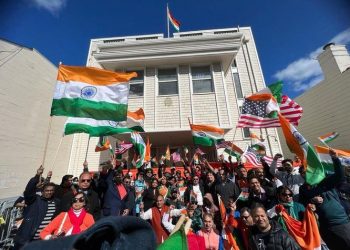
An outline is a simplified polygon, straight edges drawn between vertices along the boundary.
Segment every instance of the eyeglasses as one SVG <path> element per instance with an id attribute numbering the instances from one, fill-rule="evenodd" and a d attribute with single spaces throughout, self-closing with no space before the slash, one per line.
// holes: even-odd
<path id="1" fill-rule="evenodd" d="M 286 196 L 291 197 L 294 196 L 290 193 L 282 193 L 282 196 L 288 197 Z"/>
<path id="2" fill-rule="evenodd" d="M 91 179 L 82 179 L 81 182 L 85 182 L 90 183 L 91 181 Z"/>
<path id="3" fill-rule="evenodd" d="M 79 197 L 81 198 L 74 198 L 72 199 L 72 203 L 79 203 L 77 202 L 81 203 L 85 202 L 85 201 L 84 197 Z"/>

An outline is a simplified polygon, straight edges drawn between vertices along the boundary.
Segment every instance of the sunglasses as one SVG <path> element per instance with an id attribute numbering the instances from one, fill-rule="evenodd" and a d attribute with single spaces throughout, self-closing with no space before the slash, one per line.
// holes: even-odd
<path id="1" fill-rule="evenodd" d="M 91 179 L 82 179 L 81 182 L 85 182 L 90 183 L 91 181 Z"/>
<path id="2" fill-rule="evenodd" d="M 72 203 L 76 203 L 80 202 L 81 203 L 85 202 L 85 201 L 84 197 L 79 197 L 81 198 L 74 198 L 72 199 Z"/>
<path id="3" fill-rule="evenodd" d="M 282 196 L 288 197 L 286 196 L 291 197 L 294 196 L 290 193 L 282 193 Z"/>

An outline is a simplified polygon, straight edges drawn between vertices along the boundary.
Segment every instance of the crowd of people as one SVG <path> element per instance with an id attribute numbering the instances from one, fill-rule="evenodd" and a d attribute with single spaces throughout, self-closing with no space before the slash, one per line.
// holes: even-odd
<path id="1" fill-rule="evenodd" d="M 297 242 L 288 232 L 281 218 L 281 205 L 294 220 L 302 221 L 306 207 L 310 207 L 317 218 L 323 249 L 350 249 L 350 205 L 349 184 L 345 178 L 344 169 L 334 151 L 329 150 L 334 164 L 334 173 L 330 174 L 319 184 L 311 186 L 305 182 L 305 168 L 301 165 L 296 169 L 291 159 L 283 159 L 281 167 L 277 167 L 277 163 L 283 156 L 279 154 L 275 155 L 270 165 L 261 159 L 263 167 L 259 168 L 246 169 L 244 163 L 220 160 L 219 167 L 214 168 L 204 157 L 195 163 L 185 156 L 180 169 L 162 164 L 154 168 L 144 166 L 138 169 L 136 176 L 124 170 L 117 161 L 102 162 L 99 173 L 89 173 L 86 163 L 78 179 L 70 175 L 64 175 L 59 186 L 49 181 L 53 172 L 48 172 L 46 178 L 43 177 L 43 167 L 39 168 L 34 176 L 29 181 L 22 196 L 17 200 L 15 206 L 23 208 L 23 220 L 14 239 L 16 250 L 33 241 L 48 240 L 81 233 L 90 227 L 103 216 L 135 216 L 148 221 L 152 228 L 158 245 L 165 241 L 173 231 L 180 217 L 184 215 L 191 220 L 190 230 L 202 240 L 203 249 L 227 249 L 227 237 L 221 208 L 224 204 L 227 219 L 232 222 L 227 226 L 241 249 L 301 249 Z"/>

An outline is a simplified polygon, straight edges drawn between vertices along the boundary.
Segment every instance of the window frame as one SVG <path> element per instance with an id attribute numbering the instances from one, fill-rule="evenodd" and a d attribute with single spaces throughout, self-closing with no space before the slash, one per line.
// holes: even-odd
<path id="1" fill-rule="evenodd" d="M 244 94 L 242 86 L 238 69 L 236 59 L 234 59 L 234 61 L 231 66 L 232 78 L 233 83 L 234 85 L 236 97 L 237 101 L 239 99 L 244 99 Z M 239 82 L 239 86 L 240 92 L 242 95 L 242 97 L 240 97 L 239 98 L 237 88 L 238 90 L 237 82 L 235 80 L 235 75 L 236 75 Z"/>
<path id="2" fill-rule="evenodd" d="M 131 89 L 131 85 L 138 85 L 142 84 L 142 95 L 132 94 L 131 94 L 129 90 L 129 98 L 139 98 L 144 97 L 144 91 L 145 75 L 145 69 L 143 68 L 141 69 L 136 69 L 126 70 L 126 72 L 133 72 L 142 71 L 143 73 L 143 79 L 141 80 L 135 80 L 131 79 L 129 82 L 130 87 Z"/>
<path id="3" fill-rule="evenodd" d="M 178 96 L 179 94 L 179 72 L 178 67 L 174 66 L 172 67 L 156 68 L 156 77 L 158 86 L 157 87 L 157 96 L 162 96 L 160 97 L 169 96 Z M 177 89 L 177 93 L 165 94 L 161 94 L 160 91 L 160 87 L 162 83 L 174 83 L 176 82 Z M 175 72 L 176 80 L 160 80 L 159 77 L 159 70 L 172 70 L 170 69 L 175 69 Z"/>
<path id="4" fill-rule="evenodd" d="M 250 128 L 248 127 L 243 127 L 245 128 L 241 128 L 242 136 L 243 139 L 250 139 L 251 131 L 250 133 Z M 241 114 L 242 110 L 242 106 L 239 106 L 239 115 Z M 247 136 L 244 135 L 246 134 L 245 131 L 247 129 L 248 129 L 249 135 Z"/>
<path id="5" fill-rule="evenodd" d="M 204 64 L 202 65 L 190 65 L 190 70 L 191 86 L 192 94 L 196 95 L 207 94 L 214 94 L 215 92 L 215 88 L 213 76 L 213 71 L 212 64 Z M 195 92 L 194 83 L 195 81 L 199 81 L 202 80 L 211 80 L 211 87 L 212 91 L 208 92 Z M 199 68 L 202 67 L 209 67 L 209 71 L 210 79 L 209 77 L 196 79 L 193 78 L 192 68 Z"/>

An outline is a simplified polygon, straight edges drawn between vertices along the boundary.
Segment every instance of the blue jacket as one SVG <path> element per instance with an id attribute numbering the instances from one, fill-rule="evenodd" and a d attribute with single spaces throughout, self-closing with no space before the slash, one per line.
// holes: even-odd
<path id="1" fill-rule="evenodd" d="M 127 209 L 131 212 L 134 206 L 134 202 L 132 192 L 129 188 L 124 186 L 125 190 L 127 191 L 127 195 L 122 199 L 121 198 L 115 183 L 113 179 L 115 174 L 115 170 L 110 169 L 107 175 L 101 175 L 99 182 L 99 188 L 103 193 L 104 200 L 103 205 L 103 215 L 106 216 L 114 215 L 115 216 L 120 216 L 123 210 Z"/>
<path id="2" fill-rule="evenodd" d="M 31 178 L 26 187 L 24 193 L 24 197 L 26 205 L 23 221 L 18 231 L 14 240 L 15 244 L 19 246 L 22 246 L 31 241 L 36 231 L 45 217 L 48 207 L 48 200 L 45 198 L 36 194 L 36 186 L 39 181 L 39 177 L 37 174 L 35 177 Z M 49 201 L 54 200 L 56 208 L 56 213 L 54 217 L 57 215 L 59 206 L 59 199 L 54 198 Z"/>

